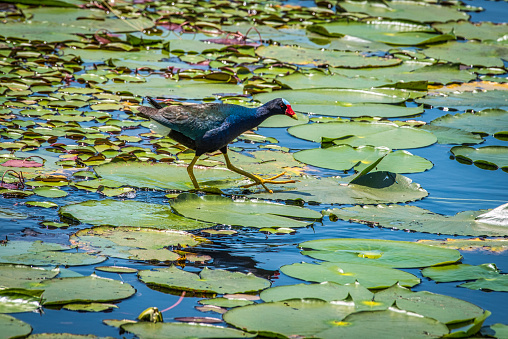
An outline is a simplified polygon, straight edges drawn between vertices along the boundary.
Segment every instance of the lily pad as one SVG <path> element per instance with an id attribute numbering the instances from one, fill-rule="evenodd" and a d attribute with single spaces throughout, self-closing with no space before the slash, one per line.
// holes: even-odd
<path id="1" fill-rule="evenodd" d="M 195 292 L 223 294 L 228 293 L 238 293 L 255 292 L 266 288 L 270 286 L 270 281 L 257 277 L 250 273 L 230 272 L 223 270 L 211 270 L 206 267 L 199 274 L 197 274 L 178 269 L 175 265 L 168 268 L 159 268 L 152 270 L 142 270 L 138 272 L 139 279 L 146 284 L 153 285 L 173 289 L 191 291 Z"/>
<path id="2" fill-rule="evenodd" d="M 488 169 L 494 169 L 501 168 L 503 171 L 508 172 L 508 146 L 487 146 L 476 148 L 464 146 L 455 146 L 450 150 L 458 162 L 474 163 L 478 167 Z"/>
<path id="3" fill-rule="evenodd" d="M 335 216 L 340 219 L 363 223 L 370 223 L 388 228 L 408 230 L 431 233 L 459 235 L 482 236 L 507 236 L 508 232 L 507 228 L 499 225 L 493 225 L 477 221 L 475 218 L 485 212 L 485 210 L 471 211 L 460 212 L 453 216 L 447 216 L 439 214 L 414 206 L 410 206 L 390 205 L 391 206 L 358 206 L 343 208 L 337 208 L 326 211 L 327 213 Z"/>
<path id="4" fill-rule="evenodd" d="M 275 337 L 310 337 L 333 326 L 355 310 L 353 305 L 331 303 L 316 299 L 295 299 L 283 301 L 258 304 L 235 308 L 223 315 L 224 320 L 228 323 L 251 332 L 257 332 L 260 336 Z"/>
<path id="5" fill-rule="evenodd" d="M 454 128 L 435 125 L 431 124 L 432 125 L 425 125 L 419 128 L 431 132 L 437 137 L 437 142 L 440 144 L 478 144 L 483 142 L 484 140 L 480 135 L 469 132 L 458 128 Z"/>
<path id="6" fill-rule="evenodd" d="M 459 285 L 461 287 L 470 288 L 468 289 L 476 290 L 495 291 L 508 292 L 508 274 L 503 274 L 496 277 L 485 278 L 481 278 L 477 280 L 471 282 L 467 282 Z"/>
<path id="7" fill-rule="evenodd" d="M 373 67 L 383 67 L 396 65 L 402 62 L 400 59 L 395 58 L 371 57 L 367 57 L 355 52 L 339 51 L 306 48 L 290 46 L 282 46 L 270 45 L 268 46 L 261 46 L 256 49 L 256 54 L 262 57 L 272 59 L 276 59 L 282 62 L 304 65 L 320 65 L 339 66 L 352 68 Z"/>
<path id="8" fill-rule="evenodd" d="M 274 302 L 278 301 L 303 298 L 301 299 L 319 299 L 324 301 L 345 300 L 349 295 L 350 285 L 343 285 L 332 282 L 323 282 L 319 284 L 303 284 L 279 286 L 267 289 L 261 292 L 260 296 L 263 301 L 268 302 Z"/>
<path id="9" fill-rule="evenodd" d="M 337 116 L 342 108 L 355 104 L 400 104 L 411 98 L 421 97 L 423 94 L 405 90 L 385 89 L 372 89 L 368 90 L 348 89 L 318 89 L 285 90 L 256 94 L 252 97 L 261 102 L 266 102 L 276 98 L 282 97 L 291 102 L 293 110 L 301 112 L 311 112 L 317 114 Z"/>
<path id="10" fill-rule="evenodd" d="M 357 264 L 324 262 L 319 264 L 298 263 L 281 267 L 281 272 L 295 278 L 315 282 L 322 282 L 327 281 L 342 284 L 354 283 L 356 281 L 367 288 L 374 288 L 376 289 L 389 287 L 398 282 L 402 286 L 412 287 L 420 283 L 420 279 L 409 273 L 390 268 L 376 266 L 365 264 Z"/>
<path id="11" fill-rule="evenodd" d="M 168 189 L 177 190 L 188 190 L 193 188 L 185 166 L 179 166 L 163 163 L 157 163 L 153 164 L 145 162 L 116 162 L 114 163 L 106 164 L 96 167 L 95 170 L 102 178 L 116 180 L 121 182 L 127 185 L 142 188 Z M 203 187 L 210 186 L 221 188 L 228 188 L 236 185 L 241 176 L 235 173 L 225 169 L 207 168 L 195 166 L 194 171 L 195 175 L 198 181 Z"/>
<path id="12" fill-rule="evenodd" d="M 481 278 L 496 278 L 500 276 L 499 271 L 494 264 L 484 264 L 476 266 L 465 264 L 457 264 L 453 265 L 448 265 L 436 267 L 429 267 L 422 270 L 422 275 L 438 282 L 447 282 L 458 281 L 473 280 Z"/>
<path id="13" fill-rule="evenodd" d="M 148 229 L 150 228 L 100 226 L 89 229 L 81 230 L 71 236 L 70 240 L 72 244 L 82 249 L 93 252 L 99 252 L 103 255 L 126 259 L 145 260 L 156 260 L 160 261 L 173 260 L 177 260 L 180 256 L 166 248 L 173 246 L 180 247 L 194 246 L 207 240 L 182 231 Z"/>
<path id="14" fill-rule="evenodd" d="M 19 265 L 0 265 L 0 287 L 4 289 L 15 288 L 30 288 L 33 284 L 46 279 L 51 279 L 58 275 L 59 271 L 58 269 L 51 270 L 47 270 L 42 268 L 25 266 Z"/>
<path id="15" fill-rule="evenodd" d="M 472 108 L 477 109 L 500 108 L 508 108 L 508 103 L 507 92 L 504 90 L 488 90 L 484 91 L 473 91 L 448 93 L 444 94 L 438 93 L 430 93 L 426 96 L 415 100 L 418 104 L 425 104 L 434 106 L 450 108 L 451 107 L 459 109 L 470 109 Z"/>
<path id="16" fill-rule="evenodd" d="M 96 265 L 95 270 L 107 272 L 123 274 L 126 273 L 137 273 L 138 271 L 137 269 L 133 268 L 126 267 L 120 266 L 97 266 Z"/>
<path id="17" fill-rule="evenodd" d="M 416 22 L 442 22 L 466 20 L 470 17 L 465 13 L 452 6 L 445 6 L 422 2 L 391 1 L 386 4 L 379 4 L 371 2 L 340 1 L 337 5 L 349 12 L 356 12 L 368 14 L 369 16 L 396 19 L 401 19 Z"/>
<path id="18" fill-rule="evenodd" d="M 325 239 L 319 240 L 307 241 L 299 244 L 300 247 L 306 249 L 301 253 L 317 259 L 334 262 L 346 262 L 352 264 L 356 263 L 387 267 L 400 268 L 405 268 L 424 267 L 449 264 L 459 261 L 462 257 L 458 250 L 447 249 L 419 244 L 411 242 L 370 239 Z"/>
<path id="19" fill-rule="evenodd" d="M 502 238 L 488 238 L 490 239 L 480 238 L 461 239 L 453 238 L 448 238 L 444 240 L 432 240 L 424 239 L 417 241 L 424 244 L 446 248 L 458 249 L 462 251 L 471 251 L 482 250 L 496 252 L 503 252 L 508 250 L 508 239 Z"/>
<path id="20" fill-rule="evenodd" d="M 421 188 L 419 184 L 414 183 L 408 178 L 399 174 L 379 171 L 370 173 L 360 178 L 356 178 L 354 175 L 343 178 L 335 177 L 322 178 L 304 177 L 299 178 L 298 183 L 279 185 L 273 188 L 274 193 L 270 194 L 262 192 L 254 194 L 253 196 L 265 199 L 270 199 L 293 200 L 302 199 L 308 202 L 315 202 L 331 204 L 371 204 L 404 202 L 418 200 L 428 195 L 427 191 Z"/>
<path id="21" fill-rule="evenodd" d="M 288 131 L 293 136 L 306 140 L 317 142 L 327 141 L 336 144 L 347 144 L 351 146 L 360 146 L 364 145 L 379 146 L 385 146 L 394 149 L 406 149 L 424 147 L 434 143 L 438 140 L 433 133 L 406 126 L 399 127 L 395 124 L 389 123 L 338 122 L 333 122 L 329 123 L 319 123 L 291 127 Z"/>
<path id="22" fill-rule="evenodd" d="M 429 47 L 422 51 L 426 56 L 440 60 L 448 61 L 454 63 L 458 63 L 466 65 L 470 65 L 488 67 L 503 67 L 503 59 L 508 53 L 508 46 L 483 43 L 473 41 L 463 42 L 452 41 L 447 43 Z"/>
<path id="23" fill-rule="evenodd" d="M 50 198 L 56 198 L 63 197 L 67 196 L 68 193 L 59 189 L 55 187 L 54 187 L 40 186 L 42 187 L 37 187 L 33 189 L 33 192 L 38 195 L 43 197 Z"/>
<path id="24" fill-rule="evenodd" d="M 490 135 L 506 130 L 508 125 L 508 111 L 497 109 L 487 109 L 482 111 L 473 113 L 469 112 L 454 115 L 448 114 L 433 120 L 430 126 L 438 126 L 456 128 L 477 134 Z"/>
<path id="25" fill-rule="evenodd" d="M 78 302 L 110 302 L 125 299 L 133 295 L 136 291 L 130 284 L 115 280 L 103 278 L 94 275 L 89 276 L 70 278 L 56 278 L 38 283 L 33 285 L 34 289 L 44 289 L 44 305 L 60 305 Z"/>
<path id="26" fill-rule="evenodd" d="M 185 230 L 205 228 L 209 227 L 209 224 L 185 218 L 174 214 L 169 206 L 135 201 L 99 200 L 101 201 L 91 200 L 82 203 L 67 205 L 60 208 L 59 212 L 61 216 L 75 220 L 84 223 L 89 223 L 95 225 L 126 226 L 164 229 Z"/>
<path id="27" fill-rule="evenodd" d="M 77 304 L 67 304 L 62 307 L 64 309 L 72 311 L 87 312 L 100 312 L 110 310 L 119 307 L 113 304 L 97 303 L 79 304 L 75 303 Z"/>
<path id="28" fill-rule="evenodd" d="M 57 244 L 43 243 L 39 241 L 34 242 L 24 241 L 9 241 L 4 245 L 2 245 L 2 251 L 0 255 L 0 262 L 5 263 L 31 265 L 39 266 L 58 265 L 67 265 L 71 266 L 96 264 L 106 260 L 106 257 L 91 255 L 86 253 L 62 252 L 70 247 Z"/>
<path id="29" fill-rule="evenodd" d="M 220 307 L 224 307 L 228 308 L 244 306 L 249 305 L 254 303 L 253 301 L 245 299 L 238 299 L 218 298 L 215 298 L 211 299 L 206 299 L 198 301 L 200 304 L 205 305 L 211 305 Z"/>
<path id="30" fill-rule="evenodd" d="M 402 150 L 391 152 L 389 148 L 383 147 L 364 146 L 354 147 L 347 145 L 338 145 L 333 147 L 305 150 L 294 153 L 295 159 L 313 166 L 337 170 L 348 170 L 354 167 L 356 171 L 360 171 L 383 156 L 386 155 L 380 163 L 375 168 L 380 171 L 388 171 L 394 173 L 413 173 L 422 172 L 429 169 L 433 166 L 431 162 L 423 158 Z"/>
<path id="31" fill-rule="evenodd" d="M 338 325 L 317 334 L 320 338 L 327 339 L 346 337 L 357 338 L 368 336 L 372 333 L 376 333 L 376 338 L 383 338 L 389 339 L 395 337 L 427 338 L 430 336 L 441 337 L 449 332 L 447 326 L 440 322 L 431 318 L 414 316 L 413 314 L 395 309 L 386 310 L 361 312 L 351 314 L 342 320 Z"/>
<path id="32" fill-rule="evenodd" d="M 9 315 L 0 314 L 0 328 L 2 328 L 2 336 L 6 338 L 10 338 L 23 337 L 28 336 L 32 331 L 32 327 L 28 324 Z"/>
<path id="33" fill-rule="evenodd" d="M 138 323 L 125 324 L 121 326 L 122 329 L 135 335 L 140 338 L 165 339 L 177 339 L 187 337 L 204 338 L 251 338 L 257 335 L 230 328 L 221 327 L 207 324 L 165 323 L 136 322 Z"/>
<path id="34" fill-rule="evenodd" d="M 295 220 L 294 218 L 313 220 L 317 221 L 321 219 L 321 213 L 308 209 L 299 207 L 263 202 L 233 200 L 224 196 L 207 195 L 200 197 L 194 194 L 183 193 L 171 202 L 171 206 L 180 214 L 189 218 L 221 224 L 245 226 L 246 227 L 256 227 L 260 228 L 268 226 L 291 227 L 304 227 L 313 223 L 308 221 Z"/>
<path id="35" fill-rule="evenodd" d="M 38 295 L 34 295 L 28 291 L 20 289 L 13 290 L 6 289 L 8 290 L 0 290 L 0 313 L 13 313 L 32 312 L 36 311 L 41 308 L 41 295 L 43 291 L 38 291 Z"/>

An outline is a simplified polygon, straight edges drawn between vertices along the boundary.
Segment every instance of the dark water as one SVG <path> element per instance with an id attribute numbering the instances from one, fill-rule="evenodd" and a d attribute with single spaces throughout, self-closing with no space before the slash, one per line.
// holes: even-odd
<path id="1" fill-rule="evenodd" d="M 389 230 L 341 221 L 333 222 L 324 217 L 323 223 L 316 223 L 312 227 L 300 229 L 294 235 L 264 235 L 256 229 L 238 228 L 238 235 L 225 237 L 208 236 L 213 243 L 194 248 L 195 252 L 210 255 L 214 260 L 205 266 L 252 273 L 272 280 L 274 286 L 301 283 L 301 281 L 278 273 L 280 266 L 300 262 L 312 262 L 314 259 L 300 255 L 297 244 L 304 241 L 327 238 L 359 238 L 396 240 L 443 239 L 451 236 Z M 410 151 L 414 154 L 427 158 L 434 163 L 434 168 L 427 172 L 407 175 L 429 192 L 429 197 L 409 204 L 424 208 L 436 213 L 451 215 L 462 211 L 494 208 L 508 201 L 508 174 L 500 170 L 494 171 L 483 170 L 474 166 L 461 164 L 450 158 L 450 145 L 435 145 Z M 34 328 L 33 333 L 54 332 L 120 337 L 117 329 L 102 324 L 102 319 L 134 319 L 145 309 L 153 306 L 164 309 L 175 303 L 179 296 L 154 291 L 138 281 L 135 274 L 119 274 L 96 272 L 99 276 L 125 281 L 137 289 L 136 295 L 119 303 L 119 308 L 108 313 L 78 313 L 62 310 L 44 309 L 44 314 L 20 313 L 14 316 L 28 323 Z M 26 220 L 1 221 L 0 238 L 8 235 L 10 239 L 41 239 L 54 242 L 67 243 L 69 235 L 88 225 L 82 225 L 64 230 L 42 230 L 39 222 L 43 220 L 60 221 L 56 210 L 31 208 L 19 204 L 14 210 L 30 215 Z M 436 283 L 422 277 L 419 269 L 406 270 L 422 279 L 422 283 L 412 290 L 425 290 L 466 300 L 493 312 L 484 324 L 507 323 L 508 293 L 475 291 L 456 287 L 457 283 Z M 506 22 L 508 16 L 508 2 L 476 0 L 465 3 L 486 8 L 486 12 L 472 14 L 472 21 Z M 496 254 L 478 251 L 474 252 L 463 252 L 463 263 L 475 265 L 485 263 L 495 263 L 503 273 L 508 273 L 508 253 Z M 276 138 L 280 141 L 279 145 L 289 147 L 293 150 L 319 147 L 315 144 L 292 137 L 283 129 L 260 129 L 259 133 Z M 172 321 L 173 317 L 192 316 L 217 316 L 210 313 L 202 313 L 194 309 L 200 297 L 186 297 L 180 305 L 163 314 L 165 321 Z M 59 205 L 101 198 L 97 193 L 78 192 L 68 187 L 63 189 L 70 192 L 69 196 L 57 200 Z M 139 191 L 135 200 L 157 203 L 168 203 L 163 192 Z M 154 266 L 120 259 L 109 259 L 97 266 L 113 264 L 141 269 L 146 269 Z M 427 121 L 448 113 L 437 109 L 427 109 L 425 113 L 416 119 Z M 71 270 L 89 276 L 94 270 L 93 266 L 71 267 Z M 0 199 L 0 207 L 11 207 L 24 201 L 17 199 Z M 508 145 L 508 143 L 488 137 L 482 145 Z M 336 171 L 316 169 L 316 173 L 325 176 L 338 175 Z M 323 204 L 318 206 L 305 206 L 318 211 L 335 206 Z M 186 266 L 188 271 L 199 271 L 204 265 Z M 251 148 L 256 147 L 239 142 L 235 146 Z M 145 129 L 130 130 L 130 134 L 143 133 Z M 133 337 L 128 334 L 122 334 L 126 337 Z"/>

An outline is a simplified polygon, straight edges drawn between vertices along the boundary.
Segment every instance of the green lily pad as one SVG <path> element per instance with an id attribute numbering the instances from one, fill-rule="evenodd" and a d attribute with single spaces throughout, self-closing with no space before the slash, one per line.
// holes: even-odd
<path id="1" fill-rule="evenodd" d="M 70 247 L 57 244 L 43 243 L 39 241 L 32 242 L 26 241 L 10 241 L 2 246 L 2 251 L 0 254 L 0 263 L 5 263 L 31 265 L 41 266 L 56 265 L 67 265 L 71 266 L 82 265 L 89 265 L 98 263 L 104 261 L 106 257 L 91 255 L 86 253 L 62 252 Z"/>
<path id="2" fill-rule="evenodd" d="M 439 94 L 431 93 L 424 97 L 415 100 L 417 103 L 449 108 L 451 107 L 459 109 L 469 109 L 474 108 L 474 109 L 497 108 L 508 108 L 508 100 L 506 90 L 487 90 L 485 91 L 463 92 L 455 92 L 443 94 Z M 457 126 L 449 126 L 452 127 L 459 127 Z"/>
<path id="3" fill-rule="evenodd" d="M 133 295 L 136 291 L 130 284 L 123 282 L 99 277 L 95 275 L 90 276 L 70 278 L 56 278 L 38 283 L 33 285 L 34 289 L 44 289 L 44 305 L 60 305 L 78 302 L 82 303 L 89 302 L 110 302 L 125 299 Z"/>
<path id="4" fill-rule="evenodd" d="M 309 120 L 308 116 L 300 113 L 296 113 L 298 120 L 295 120 L 283 115 L 278 115 L 272 116 L 267 119 L 261 123 L 258 127 L 275 128 L 288 127 L 307 124 Z"/>
<path id="5" fill-rule="evenodd" d="M 274 302 L 258 304 L 235 308 L 227 312 L 223 317 L 226 322 L 236 327 L 245 329 L 251 332 L 256 332 L 260 335 L 270 337 L 310 337 L 333 326 L 355 310 L 353 305 L 335 304 L 316 299 L 309 299 L 297 300 L 295 299 L 278 302 Z"/>
<path id="6" fill-rule="evenodd" d="M 149 96 L 184 99 L 202 99 L 211 97 L 222 96 L 223 93 L 240 95 L 243 94 L 243 87 L 235 84 L 226 84 L 222 82 L 212 81 L 182 80 L 177 81 L 160 77 L 151 77 L 146 79 L 147 81 L 143 83 L 131 83 L 127 86 L 123 83 L 114 83 L 96 84 L 100 88 L 114 93 L 118 93 L 128 91 L 139 96 Z"/>
<path id="7" fill-rule="evenodd" d="M 102 178 L 116 180 L 121 182 L 126 185 L 141 188 L 169 189 L 176 190 L 188 190 L 193 188 L 185 166 L 177 166 L 172 164 L 160 163 L 153 164 L 145 162 L 116 162 L 98 166 L 94 169 Z M 202 187 L 211 186 L 221 188 L 228 188 L 236 185 L 241 176 L 228 170 L 212 168 L 201 168 L 195 167 L 194 171 L 196 178 Z"/>
<path id="8" fill-rule="evenodd" d="M 428 195 L 427 191 L 421 188 L 419 184 L 414 183 L 408 178 L 399 174 L 378 171 L 370 173 L 360 178 L 356 178 L 354 175 L 343 178 L 335 177 L 322 178 L 304 177 L 299 178 L 297 183 L 280 185 L 273 188 L 274 192 L 273 194 L 263 192 L 252 195 L 264 199 L 270 199 L 293 200 L 302 199 L 308 202 L 315 202 L 333 204 L 371 204 L 404 202 L 418 200 Z"/>
<path id="9" fill-rule="evenodd" d="M 308 30 L 327 36 L 336 37 L 343 35 L 355 36 L 366 40 L 382 42 L 392 45 L 419 45 L 446 41 L 456 39 L 452 34 L 440 34 L 435 30 L 426 25 L 401 21 L 378 20 L 366 19 L 367 20 L 357 21 L 347 20 L 330 23 L 308 26 Z M 397 2 L 391 2 L 392 4 Z"/>
<path id="10" fill-rule="evenodd" d="M 172 229 L 185 230 L 206 228 L 210 226 L 209 224 L 185 218 L 174 214 L 169 206 L 133 201 L 101 200 L 102 201 L 91 200 L 82 203 L 67 205 L 60 208 L 59 212 L 61 216 L 75 220 L 84 223 L 89 223 L 95 225 L 126 226 L 165 229 Z"/>
<path id="11" fill-rule="evenodd" d="M 433 120 L 430 126 L 438 126 L 455 128 L 483 135 L 492 135 L 498 132 L 504 131 L 508 125 L 508 111 L 497 109 L 487 109 L 482 111 L 473 113 L 468 112 L 454 115 L 448 114 Z"/>
<path id="12" fill-rule="evenodd" d="M 268 46 L 261 46 L 256 49 L 256 54 L 262 57 L 272 59 L 276 59 L 282 62 L 305 65 L 323 65 L 348 67 L 352 68 L 373 67 L 383 67 L 396 65 L 402 62 L 396 58 L 370 57 L 366 57 L 358 53 L 354 52 L 326 50 L 314 49 L 290 46 L 282 46 L 270 45 Z"/>
<path id="13" fill-rule="evenodd" d="M 244 299 L 238 299 L 219 298 L 215 298 L 211 299 L 204 299 L 197 302 L 203 305 L 211 305 L 220 307 L 224 307 L 228 308 L 244 306 L 252 304 L 254 304 L 254 302 L 250 300 Z"/>
<path id="14" fill-rule="evenodd" d="M 70 240 L 72 244 L 82 249 L 93 252 L 99 252 L 103 255 L 126 259 L 147 260 L 157 260 L 161 261 L 172 260 L 177 260 L 180 256 L 166 248 L 171 246 L 180 247 L 195 246 L 207 240 L 182 231 L 149 229 L 149 228 L 101 226 L 82 230 L 71 236 Z"/>
<path id="15" fill-rule="evenodd" d="M 309 209 L 299 207 L 263 202 L 233 200 L 227 197 L 212 195 L 207 195 L 200 197 L 194 194 L 184 193 L 171 202 L 171 206 L 180 214 L 189 218 L 221 224 L 245 226 L 246 227 L 256 227 L 260 228 L 268 226 L 291 227 L 304 227 L 310 225 L 314 220 L 318 221 L 322 217 L 320 213 Z M 313 221 L 303 221 L 292 219 L 295 218 L 311 220 Z"/>
<path id="16" fill-rule="evenodd" d="M 391 206 L 358 206 L 343 208 L 335 208 L 327 211 L 327 214 L 333 215 L 343 220 L 350 220 L 363 223 L 368 223 L 394 229 L 400 229 L 431 233 L 459 235 L 482 236 L 508 236 L 508 230 L 501 225 L 491 224 L 475 220 L 476 217 L 486 212 L 485 210 L 471 211 L 460 212 L 453 216 L 446 216 L 439 214 L 414 206 L 410 206 L 390 205 Z"/>
<path id="17" fill-rule="evenodd" d="M 476 22 L 461 21 L 457 22 L 435 23 L 431 26 L 444 33 L 453 31 L 456 36 L 464 38 L 468 40 L 473 40 L 488 41 L 492 43 L 498 41 L 508 34 L 508 30 L 506 24 L 497 24 L 490 22 Z"/>
<path id="18" fill-rule="evenodd" d="M 127 267 L 119 266 L 97 266 L 96 265 L 95 270 L 107 272 L 123 274 L 126 273 L 136 273 L 139 271 L 136 269 Z"/>
<path id="19" fill-rule="evenodd" d="M 408 312 L 396 310 L 367 311 L 351 314 L 346 317 L 335 326 L 329 329 L 316 334 L 319 338 L 328 339 L 345 337 L 354 338 L 361 338 L 376 332 L 376 338 L 390 339 L 394 337 L 428 338 L 430 336 L 441 337 L 449 332 L 447 326 L 440 322 L 431 318 L 425 317 L 417 317 Z"/>
<path id="20" fill-rule="evenodd" d="M 412 287 L 420 283 L 420 279 L 409 273 L 386 267 L 381 267 L 365 264 L 334 263 L 330 262 L 325 262 L 318 264 L 298 263 L 281 267 L 281 272 L 295 278 L 315 282 L 322 282 L 327 281 L 342 284 L 354 283 L 356 281 L 367 288 L 376 288 L 376 289 L 389 287 L 398 282 L 402 286 Z"/>
<path id="21" fill-rule="evenodd" d="M 0 290 L 0 313 L 13 313 L 32 312 L 36 311 L 41 308 L 41 295 L 43 291 L 38 291 L 38 295 L 34 295 L 28 290 L 26 294 L 24 290 L 18 289 L 15 290 L 9 289 L 6 290 Z"/>
<path id="22" fill-rule="evenodd" d="M 476 148 L 465 146 L 455 146 L 449 151 L 454 155 L 456 160 L 463 163 L 473 163 L 480 168 L 493 169 L 501 168 L 503 171 L 508 172 L 508 146 L 487 146 Z"/>
<path id="23" fill-rule="evenodd" d="M 436 267 L 428 267 L 422 270 L 422 275 L 438 282 L 444 282 L 459 281 L 472 280 L 482 278 L 495 278 L 499 277 L 499 271 L 494 264 L 484 264 L 476 266 L 465 264 L 457 264 L 453 265 L 448 265 Z"/>
<path id="24" fill-rule="evenodd" d="M 435 319 L 443 323 L 448 324 L 462 323 L 477 318 L 481 318 L 484 314 L 484 310 L 477 306 L 468 302 L 459 299 L 444 295 L 436 294 L 425 291 L 413 292 L 408 289 L 404 288 L 399 285 L 395 285 L 387 289 L 381 291 L 375 294 L 375 300 L 380 301 L 384 300 L 395 301 L 398 308 L 411 312 Z M 451 308 L 455 312 L 449 312 Z"/>
<path id="25" fill-rule="evenodd" d="M 449 238 L 445 240 L 430 240 L 426 239 L 417 241 L 424 244 L 446 248 L 458 249 L 464 251 L 471 251 L 482 250 L 496 252 L 502 252 L 508 250 L 508 239 L 502 238 L 491 238 L 487 239 L 479 238 L 461 239 L 453 238 Z"/>
<path id="26" fill-rule="evenodd" d="M 404 149 L 424 147 L 434 143 L 438 140 L 432 133 L 411 127 L 399 127 L 395 124 L 391 123 L 374 123 L 352 122 L 334 122 L 330 123 L 318 123 L 291 127 L 288 131 L 293 136 L 306 140 L 317 142 L 327 141 L 336 144 L 347 144 L 353 146 L 371 145 L 372 146 L 385 146 L 394 149 Z"/>
<path id="27" fill-rule="evenodd" d="M 486 334 L 494 337 L 497 338 L 503 339 L 508 338 L 508 325 L 505 325 L 500 323 L 496 323 L 496 324 L 488 326 L 487 328 L 482 328 L 482 334 Z"/>
<path id="28" fill-rule="evenodd" d="M 43 201 L 29 201 L 25 203 L 25 205 L 30 206 L 46 208 L 57 208 L 58 206 L 59 205 L 53 202 Z"/>
<path id="29" fill-rule="evenodd" d="M 503 67 L 503 63 L 502 59 L 508 54 L 508 46 L 491 44 L 472 41 L 462 42 L 452 41 L 427 48 L 422 51 L 426 56 L 437 59 L 461 64 L 488 67 Z"/>
<path id="30" fill-rule="evenodd" d="M 0 287 L 4 288 L 30 288 L 34 284 L 40 281 L 53 278 L 58 275 L 59 271 L 58 269 L 51 270 L 47 270 L 42 268 L 25 266 L 19 265 L 0 265 Z"/>
<path id="31" fill-rule="evenodd" d="M 391 152 L 387 147 L 380 147 L 366 146 L 354 147 L 347 145 L 339 145 L 331 147 L 305 150 L 294 153 L 295 159 L 313 166 L 337 170 L 348 170 L 354 167 L 356 171 L 360 171 L 383 156 L 386 155 L 380 163 L 376 166 L 376 170 L 383 171 L 388 171 L 394 173 L 413 173 L 422 172 L 429 169 L 433 166 L 431 162 L 423 158 L 402 150 Z"/>
<path id="32" fill-rule="evenodd" d="M 37 187 L 33 189 L 33 192 L 38 195 L 43 197 L 50 198 L 56 198 L 63 197 L 67 196 L 68 193 L 59 189 L 55 187 L 54 187 L 40 186 L 42 187 Z"/>
<path id="33" fill-rule="evenodd" d="M 411 98 L 415 98 L 423 96 L 423 94 L 405 90 L 385 89 L 372 89 L 368 90 L 346 89 L 326 89 L 319 88 L 315 89 L 285 90 L 276 91 L 268 93 L 263 93 L 252 95 L 255 99 L 261 102 L 266 102 L 276 98 L 284 98 L 290 102 L 294 111 L 305 112 L 311 112 L 317 114 L 338 116 L 337 115 L 340 110 L 353 104 L 400 104 Z"/>
<path id="34" fill-rule="evenodd" d="M 86 304 L 67 304 L 62 307 L 64 309 L 72 311 L 87 312 L 100 312 L 110 310 L 119 307 L 113 304 L 97 303 L 88 303 Z"/>
<path id="35" fill-rule="evenodd" d="M 138 323 L 125 324 L 121 326 L 122 329 L 135 335 L 140 338 L 165 339 L 177 339 L 186 337 L 201 338 L 251 338 L 257 335 L 244 332 L 236 329 L 210 325 L 208 324 L 199 324 L 195 323 L 191 324 L 181 323 L 164 323 L 136 322 Z"/>
<path id="36" fill-rule="evenodd" d="M 469 132 L 458 128 L 454 128 L 428 124 L 419 128 L 428 131 L 434 134 L 437 138 L 437 142 L 440 144 L 478 144 L 483 142 L 484 140 L 480 135 Z"/>
<path id="37" fill-rule="evenodd" d="M 383 79 L 378 79 L 362 77 L 350 77 L 339 74 L 309 73 L 302 73 L 296 72 L 289 75 L 276 77 L 276 80 L 293 89 L 328 88 L 360 89 L 387 85 L 387 81 Z"/>
<path id="38" fill-rule="evenodd" d="M 415 22 L 443 22 L 463 20 L 467 20 L 470 16 L 465 13 L 452 6 L 445 6 L 421 2 L 391 1 L 386 4 L 379 4 L 371 2 L 340 1 L 337 5 L 349 12 L 356 12 L 368 14 L 369 16 L 393 19 L 398 19 L 409 20 Z"/>
<path id="39" fill-rule="evenodd" d="M 351 290 L 350 285 L 343 285 L 332 282 L 323 282 L 319 284 L 303 284 L 279 286 L 270 288 L 262 291 L 260 295 L 261 299 L 266 302 L 272 302 L 302 298 L 303 299 L 319 299 L 324 301 L 345 300 L 349 295 Z"/>
<path id="40" fill-rule="evenodd" d="M 459 285 L 461 287 L 470 288 L 468 289 L 476 290 L 495 291 L 508 292 L 508 274 L 503 274 L 496 277 L 482 278 L 471 282 L 467 282 Z"/>
<path id="41" fill-rule="evenodd" d="M 447 249 L 419 244 L 411 242 L 371 239 L 325 239 L 319 240 L 307 241 L 299 244 L 300 247 L 306 249 L 301 253 L 317 259 L 334 262 L 346 262 L 352 264 L 356 263 L 387 267 L 400 268 L 405 268 L 424 267 L 449 264 L 459 261 L 462 257 L 458 250 Z"/>
<path id="42" fill-rule="evenodd" d="M 9 315 L 0 314 L 0 328 L 2 328 L 2 336 L 6 338 L 27 337 L 32 331 L 32 327 L 28 324 Z"/>
<path id="43" fill-rule="evenodd" d="M 259 291 L 270 286 L 270 281 L 257 277 L 250 273 L 230 272 L 223 270 L 211 270 L 206 267 L 198 274 L 184 271 L 174 266 L 166 268 L 159 268 L 152 270 L 142 270 L 138 272 L 139 279 L 146 284 L 159 286 L 172 289 L 191 291 L 195 292 L 225 294 L 226 293 L 242 293 Z"/>

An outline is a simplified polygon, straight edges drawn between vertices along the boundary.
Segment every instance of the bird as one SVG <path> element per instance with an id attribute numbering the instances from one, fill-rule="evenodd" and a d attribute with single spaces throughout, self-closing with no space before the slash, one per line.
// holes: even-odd
<path id="1" fill-rule="evenodd" d="M 265 179 L 245 171 L 233 165 L 228 156 L 228 144 L 241 134 L 256 127 L 269 117 L 275 115 L 285 115 L 297 120 L 299 119 L 288 101 L 282 98 L 274 99 L 257 108 L 250 108 L 238 105 L 218 103 L 207 103 L 187 105 L 169 105 L 164 107 L 150 97 L 146 97 L 147 101 L 154 107 L 144 106 L 138 106 L 138 115 L 149 119 L 165 127 L 168 136 L 186 147 L 195 151 L 195 156 L 187 167 L 187 171 L 195 190 L 199 191 L 200 187 L 194 175 L 193 168 L 201 155 L 219 150 L 223 155 L 228 169 L 251 179 L 255 183 L 245 186 L 260 185 L 268 192 L 273 193 L 265 184 L 280 184 L 296 182 L 293 180 L 279 181 L 273 180 L 283 176 L 284 172 L 271 178 Z"/>

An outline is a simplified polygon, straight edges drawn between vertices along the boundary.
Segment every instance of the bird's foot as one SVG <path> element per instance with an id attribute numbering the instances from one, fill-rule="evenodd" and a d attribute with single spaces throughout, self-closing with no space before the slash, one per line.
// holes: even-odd
<path id="1" fill-rule="evenodd" d="M 273 191 L 267 188 L 265 184 L 283 184 L 294 183 L 297 181 L 293 180 L 274 180 L 284 175 L 287 172 L 283 172 L 275 176 L 265 179 L 255 176 L 256 180 L 255 181 L 257 182 L 245 185 L 241 187 L 248 188 L 257 185 L 262 185 L 268 193 L 273 193 Z"/>

